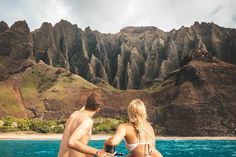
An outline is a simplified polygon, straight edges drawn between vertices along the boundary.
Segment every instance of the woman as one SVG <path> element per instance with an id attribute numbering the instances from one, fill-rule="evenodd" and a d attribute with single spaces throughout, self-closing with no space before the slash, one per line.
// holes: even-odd
<path id="1" fill-rule="evenodd" d="M 125 138 L 126 144 L 127 149 L 131 152 L 129 156 L 134 157 L 144 157 L 142 156 L 148 157 L 146 156 L 153 157 L 162 157 L 162 155 L 156 150 L 155 145 L 155 134 L 153 129 L 149 122 L 147 122 L 147 115 L 145 106 L 143 102 L 139 99 L 134 99 L 128 106 L 128 111 L 129 123 L 125 123 L 118 126 L 116 133 L 114 136 L 105 141 L 105 145 L 111 146 L 115 146 L 119 144 L 122 140 L 124 138 Z"/>

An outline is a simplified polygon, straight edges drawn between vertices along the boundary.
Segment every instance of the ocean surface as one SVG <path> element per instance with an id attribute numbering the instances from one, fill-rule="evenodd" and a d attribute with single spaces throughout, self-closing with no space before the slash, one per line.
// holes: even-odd
<path id="1" fill-rule="evenodd" d="M 159 140 L 156 144 L 157 149 L 162 153 L 164 157 L 236 157 L 236 140 Z M 56 157 L 59 149 L 60 141 L 58 140 L 0 140 L 0 157 Z M 92 146 L 99 148 L 103 147 L 103 140 L 95 140 L 88 143 Z M 123 142 L 116 148 L 117 152 L 123 152 L 126 156 L 128 153 L 125 148 L 125 143 Z"/>

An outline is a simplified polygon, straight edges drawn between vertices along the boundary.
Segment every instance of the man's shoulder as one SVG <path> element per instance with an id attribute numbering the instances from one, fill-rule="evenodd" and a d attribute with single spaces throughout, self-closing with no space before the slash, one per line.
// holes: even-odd
<path id="1" fill-rule="evenodd" d="M 86 114 L 81 114 L 79 118 L 78 117 L 77 121 L 78 126 L 80 124 L 93 125 L 93 119 Z"/>
<path id="2" fill-rule="evenodd" d="M 82 124 L 82 123 L 85 124 L 86 123 L 90 125 L 92 124 L 93 126 L 93 122 L 92 118 L 87 115 L 77 111 L 76 111 L 72 113 L 69 118 L 69 121 L 73 122 L 73 121 L 77 123 L 77 125 Z"/>
<path id="3" fill-rule="evenodd" d="M 86 117 L 81 121 L 85 123 L 90 123 L 91 124 L 92 123 L 93 125 L 94 120 L 93 122 L 92 118 L 88 117 Z"/>
<path id="4" fill-rule="evenodd" d="M 69 118 L 72 119 L 78 118 L 77 117 L 79 113 L 79 111 L 74 111 L 70 116 Z"/>

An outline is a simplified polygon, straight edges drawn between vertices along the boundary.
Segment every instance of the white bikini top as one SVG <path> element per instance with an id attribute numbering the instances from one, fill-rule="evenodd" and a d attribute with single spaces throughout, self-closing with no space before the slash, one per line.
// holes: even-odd
<path id="1" fill-rule="evenodd" d="M 155 138 L 153 141 L 145 142 L 140 142 L 140 138 L 139 141 L 135 143 L 130 144 L 125 141 L 126 142 L 126 146 L 127 150 L 131 151 L 130 152 L 136 148 L 137 146 L 141 144 L 141 145 L 145 145 L 145 150 L 147 150 L 145 151 L 150 150 L 151 143 L 152 145 L 154 143 L 155 145 Z M 147 130 L 143 127 L 143 123 L 141 126 L 142 130 L 144 130 L 151 138 L 151 136 Z"/>
<path id="2" fill-rule="evenodd" d="M 126 142 L 126 146 L 127 150 L 131 152 L 133 150 L 139 145 L 149 145 L 149 146 L 154 142 L 140 142 L 129 144 Z"/>

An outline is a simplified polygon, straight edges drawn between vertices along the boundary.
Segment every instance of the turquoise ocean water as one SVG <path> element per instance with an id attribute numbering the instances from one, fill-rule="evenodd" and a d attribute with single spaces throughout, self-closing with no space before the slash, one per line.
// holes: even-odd
<path id="1" fill-rule="evenodd" d="M 230 141 L 232 140 L 159 140 L 156 144 L 157 149 L 162 153 L 164 157 L 236 157 L 236 140 Z M 0 157 L 56 157 L 58 152 L 60 141 L 58 140 L 0 140 Z M 97 148 L 101 148 L 103 145 L 103 141 L 99 140 L 97 141 L 92 141 L 88 144 Z M 127 153 L 124 142 L 122 142 L 116 149 L 117 151 L 122 152 L 126 155 Z"/>

